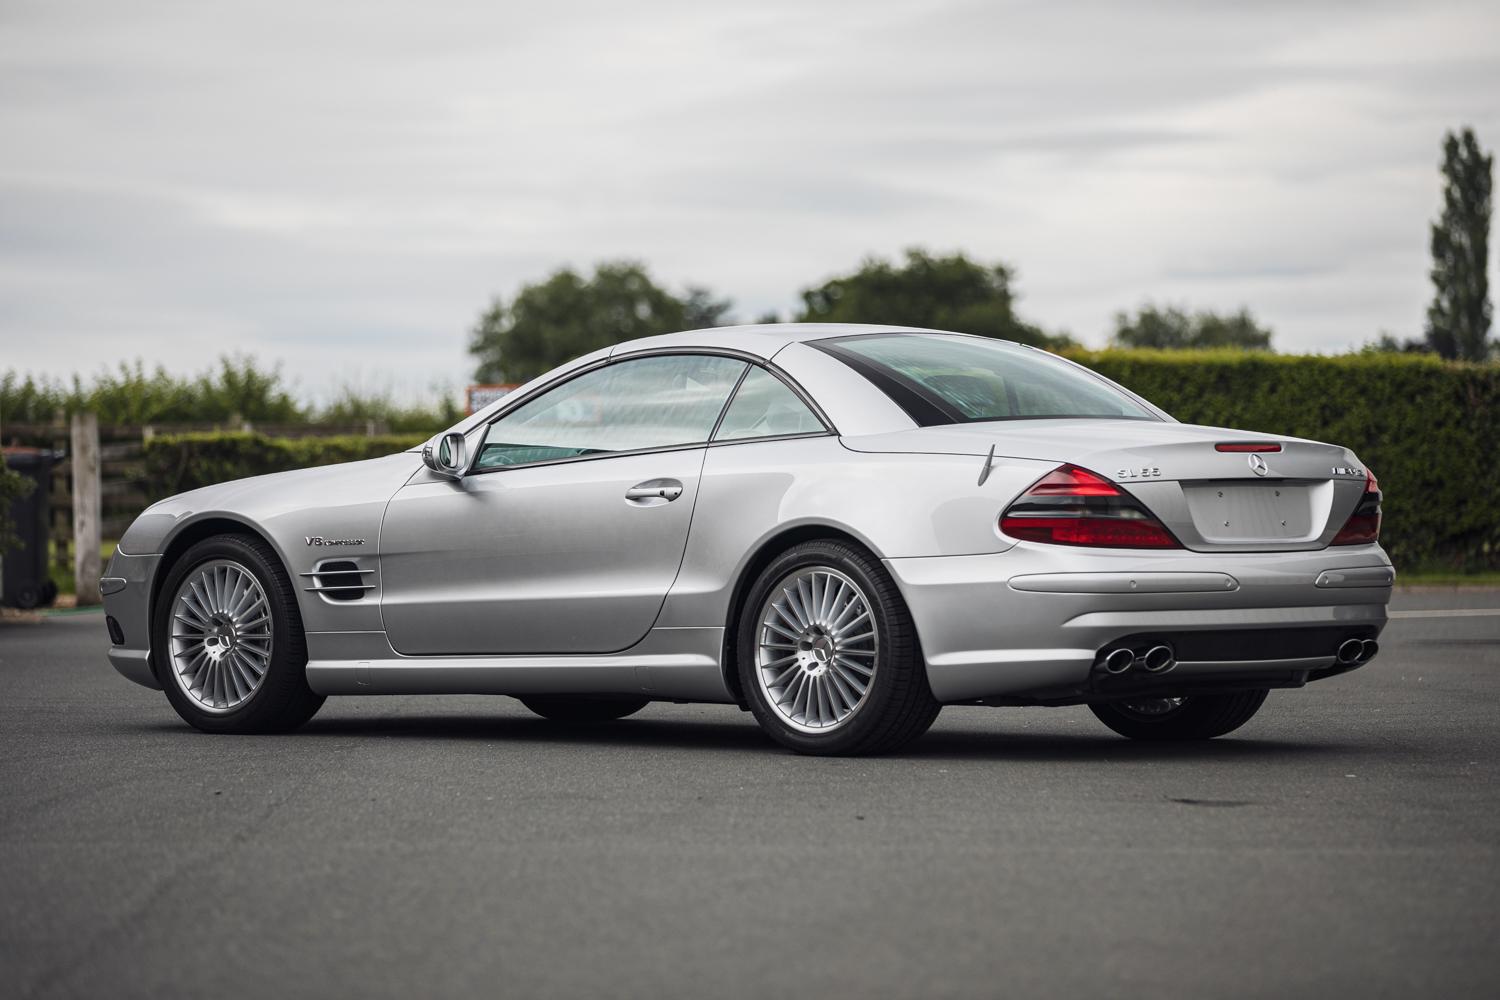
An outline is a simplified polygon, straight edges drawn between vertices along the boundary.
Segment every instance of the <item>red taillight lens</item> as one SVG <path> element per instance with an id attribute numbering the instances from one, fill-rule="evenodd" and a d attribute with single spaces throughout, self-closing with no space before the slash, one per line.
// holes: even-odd
<path id="1" fill-rule="evenodd" d="M 1000 524 L 1002 533 L 1018 540 L 1080 546 L 1144 548 L 1179 548 L 1179 543 L 1163 525 L 1120 487 L 1095 473 L 1070 465 L 1064 465 L 1042 477 L 1003 513 Z"/>
<path id="2" fill-rule="evenodd" d="M 1106 517 L 1018 517 L 1007 514 L 1002 520 L 1002 531 L 1018 539 L 1056 544 L 1109 547 L 1156 548 L 1177 548 L 1178 543 L 1163 526 L 1153 520 L 1131 520 Z"/>
<path id="3" fill-rule="evenodd" d="M 1367 544 L 1378 542 L 1382 518 L 1381 501 L 1382 497 L 1376 477 L 1367 468 L 1365 491 L 1360 503 L 1330 544 L 1337 545 Z"/>
<path id="4" fill-rule="evenodd" d="M 1081 468 L 1065 465 L 1049 473 L 1036 482 L 1027 492 L 1027 496 L 1121 496 L 1121 490 L 1113 483 L 1096 474 Z"/>
<path id="5" fill-rule="evenodd" d="M 1237 442 L 1235 443 L 1219 443 L 1215 445 L 1215 451 L 1229 453 L 1276 453 L 1282 451 L 1281 443 L 1243 443 Z"/>

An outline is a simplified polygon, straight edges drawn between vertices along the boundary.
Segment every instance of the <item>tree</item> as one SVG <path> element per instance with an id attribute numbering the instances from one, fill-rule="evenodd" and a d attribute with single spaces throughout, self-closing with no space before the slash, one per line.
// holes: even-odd
<path id="1" fill-rule="evenodd" d="M 482 382 L 517 382 L 531 379 L 572 358 L 625 340 L 697 327 L 720 325 L 732 303 L 715 299 L 707 289 L 693 287 L 681 298 L 655 284 L 642 264 L 629 261 L 601 262 L 588 278 L 564 267 L 540 283 L 523 285 L 509 303 L 497 297 L 481 315 L 471 333 L 469 351 L 478 361 L 475 378 Z"/>
<path id="2" fill-rule="evenodd" d="M 982 265 L 959 253 L 938 258 L 917 247 L 906 250 L 904 262 L 894 263 L 875 257 L 866 258 L 857 270 L 801 292 L 804 305 L 797 322 L 864 323 L 924 327 L 1007 339 L 1040 346 L 1062 347 L 1073 342 L 1064 335 L 1051 335 L 1017 318 L 1014 312 L 1013 272 L 1003 264 Z"/>
<path id="3" fill-rule="evenodd" d="M 1431 349 L 1426 340 L 1422 338 L 1400 338 L 1383 329 L 1376 339 L 1363 345 L 1358 351 L 1363 354 L 1409 353 L 1411 354 L 1428 353 Z"/>
<path id="4" fill-rule="evenodd" d="M 688 286 L 683 302 L 683 317 L 684 329 L 705 329 L 725 325 L 729 322 L 727 315 L 732 307 L 732 300 L 715 298 L 711 290 L 700 286 Z"/>
<path id="5" fill-rule="evenodd" d="M 1488 336 L 1493 312 L 1488 294 L 1488 238 L 1492 207 L 1493 155 L 1484 155 L 1471 128 L 1464 128 L 1461 135 L 1447 134 L 1444 141 L 1443 184 L 1443 207 L 1439 220 L 1431 225 L 1430 249 L 1433 261 L 1431 275 L 1435 291 L 1428 313 L 1427 339 L 1433 350 L 1446 359 L 1484 360 L 1489 352 Z"/>
<path id="6" fill-rule="evenodd" d="M 45 423 L 65 414 L 93 411 L 104 424 L 128 424 L 221 422 L 236 418 L 255 422 L 292 423 L 305 421 L 308 412 L 291 396 L 278 367 L 262 368 L 252 356 L 221 356 L 217 367 L 193 376 L 172 375 L 161 364 L 148 373 L 141 361 L 119 364 L 116 369 L 100 371 L 87 385 L 77 373 L 69 381 L 21 375 L 10 370 L 0 374 L 0 407 L 8 419 L 27 423 Z"/>
<path id="7" fill-rule="evenodd" d="M 1260 326 L 1245 308 L 1227 316 L 1205 311 L 1190 314 L 1186 309 L 1177 307 L 1159 307 L 1147 303 L 1133 317 L 1123 311 L 1115 315 L 1115 329 L 1111 340 L 1114 345 L 1130 348 L 1186 349 L 1233 348 L 1270 351 L 1273 332 L 1270 328 Z"/>

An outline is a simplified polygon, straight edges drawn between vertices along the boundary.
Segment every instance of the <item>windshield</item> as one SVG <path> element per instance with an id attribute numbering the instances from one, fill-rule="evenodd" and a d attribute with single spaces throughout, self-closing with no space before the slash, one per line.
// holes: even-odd
<path id="1" fill-rule="evenodd" d="M 844 361 L 880 388 L 921 426 L 996 420 L 1070 418 L 1161 420 L 1154 412 L 1116 388 L 1084 371 L 1047 353 L 1000 341 L 961 335 L 891 333 L 815 340 L 812 345 Z"/>

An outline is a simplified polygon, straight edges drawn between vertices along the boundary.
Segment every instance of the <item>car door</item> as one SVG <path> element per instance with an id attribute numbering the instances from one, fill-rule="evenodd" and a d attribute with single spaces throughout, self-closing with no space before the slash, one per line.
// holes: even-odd
<path id="1" fill-rule="evenodd" d="M 388 506 L 381 535 L 382 618 L 395 650 L 408 655 L 565 654 L 604 653 L 628 648 L 648 633 L 681 564 L 708 439 L 747 364 L 733 357 L 698 354 L 664 354 L 618 360 L 586 370 L 509 410 L 489 425 L 467 474 L 459 480 L 420 476 L 399 491 Z"/>

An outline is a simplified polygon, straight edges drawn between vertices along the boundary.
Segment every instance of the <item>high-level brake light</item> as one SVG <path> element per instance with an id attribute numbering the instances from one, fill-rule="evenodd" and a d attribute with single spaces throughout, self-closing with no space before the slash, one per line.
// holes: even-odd
<path id="1" fill-rule="evenodd" d="M 1272 442 L 1230 442 L 1215 444 L 1215 450 L 1224 453 L 1279 453 L 1282 449 L 1281 443 Z"/>

